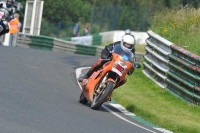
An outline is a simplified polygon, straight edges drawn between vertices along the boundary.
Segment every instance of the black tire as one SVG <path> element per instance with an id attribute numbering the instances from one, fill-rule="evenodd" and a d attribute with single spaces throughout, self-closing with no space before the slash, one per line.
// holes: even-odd
<path id="1" fill-rule="evenodd" d="M 83 93 L 83 91 L 80 96 L 79 101 L 80 103 L 85 104 L 88 102 Z"/>
<path id="2" fill-rule="evenodd" d="M 106 84 L 106 86 L 102 92 L 102 93 L 97 96 L 95 96 L 93 102 L 91 104 L 91 108 L 95 110 L 97 110 L 104 102 L 113 90 L 114 84 L 112 81 L 108 81 Z"/>

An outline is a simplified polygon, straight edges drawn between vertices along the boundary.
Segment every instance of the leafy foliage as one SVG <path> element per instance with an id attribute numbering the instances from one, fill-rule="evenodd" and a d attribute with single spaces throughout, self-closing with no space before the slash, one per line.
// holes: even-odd
<path id="1" fill-rule="evenodd" d="M 91 7 L 88 1 L 76 0 L 69 0 L 65 1 L 61 0 L 47 0 L 49 1 L 45 1 L 44 6 L 43 15 L 46 20 L 54 22 L 77 22 L 80 18 L 84 18 L 85 20 L 89 21 Z"/>
<path id="2" fill-rule="evenodd" d="M 175 10 L 166 9 L 160 12 L 156 13 L 154 17 L 152 17 L 152 21 L 151 19 L 152 24 L 150 28 L 152 30 L 158 34 L 169 40 L 174 43 L 175 43 L 184 48 L 190 51 L 192 51 L 196 54 L 199 55 L 200 53 L 198 49 L 196 49 L 199 45 L 200 40 L 199 35 L 200 37 L 200 24 L 199 26 L 200 18 L 200 9 L 196 9 L 191 7 L 183 8 L 184 7 L 178 7 L 181 9 L 177 10 L 173 9 Z"/>
<path id="3" fill-rule="evenodd" d="M 59 31 L 54 32 L 53 30 L 58 30 L 61 22 L 61 28 L 68 27 L 72 24 L 72 25 L 79 21 L 81 22 L 81 29 L 86 23 L 90 25 L 90 33 L 97 33 L 105 31 L 114 30 L 123 30 L 127 28 L 138 31 L 146 31 L 151 24 L 150 18 L 158 11 L 162 11 L 164 7 L 168 8 L 172 8 L 179 4 L 186 6 L 191 5 L 196 8 L 199 7 L 199 0 L 141 0 L 83 0 L 43 0 L 44 4 L 42 20 L 42 28 L 45 27 L 42 31 L 46 36 L 50 35 L 48 31 L 52 31 L 57 34 L 50 34 L 57 37 L 58 33 L 61 35 L 66 36 L 71 34 L 74 26 L 71 26 L 71 29 L 67 28 L 62 30 L 60 34 Z M 23 4 L 24 9 L 20 13 L 20 21 L 23 23 L 25 9 L 25 5 L 26 1 L 22 0 L 16 0 Z M 107 13 L 105 8 L 111 8 Z M 93 11 L 99 8 L 99 12 L 95 12 Z M 48 27 L 49 24 L 53 27 Z M 46 29 L 46 25 L 48 28 L 50 29 Z M 67 32 L 65 35 L 64 31 Z M 66 24 L 66 26 L 63 25 Z"/>

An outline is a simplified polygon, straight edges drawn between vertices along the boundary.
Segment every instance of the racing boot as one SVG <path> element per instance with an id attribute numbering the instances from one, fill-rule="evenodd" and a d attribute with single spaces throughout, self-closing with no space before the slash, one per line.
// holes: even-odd
<path id="1" fill-rule="evenodd" d="M 83 80 L 83 79 L 87 79 L 88 78 L 92 75 L 93 71 L 91 70 L 90 70 L 86 73 L 87 74 L 83 76 L 78 78 L 77 80 L 80 82 L 84 81 Z"/>
<path id="2" fill-rule="evenodd" d="M 79 82 L 82 82 L 83 79 L 86 79 L 90 77 L 95 70 L 96 72 L 99 68 L 103 67 L 102 66 L 105 62 L 106 61 L 102 61 L 101 59 L 97 61 L 90 69 L 86 74 L 86 75 L 83 76 L 77 79 Z"/>
<path id="3" fill-rule="evenodd" d="M 107 61 L 102 61 L 100 58 L 90 69 L 86 74 L 86 75 L 83 76 L 78 78 L 77 80 L 80 82 L 82 82 L 83 79 L 86 79 L 90 77 L 94 71 L 96 71 L 103 66 L 103 64 Z"/>

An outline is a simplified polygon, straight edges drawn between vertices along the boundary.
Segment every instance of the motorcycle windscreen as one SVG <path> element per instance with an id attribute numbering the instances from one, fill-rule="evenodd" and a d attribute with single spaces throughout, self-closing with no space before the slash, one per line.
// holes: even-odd
<path id="1" fill-rule="evenodd" d="M 115 62 L 112 68 L 112 71 L 116 73 L 120 76 L 122 76 L 123 75 L 126 70 L 127 72 L 127 67 L 125 63 L 120 61 L 115 61 Z"/>
<path id="2" fill-rule="evenodd" d="M 113 52 L 121 56 L 124 61 L 128 61 L 132 63 L 133 61 L 133 55 L 131 51 L 129 52 L 127 52 L 123 51 L 123 50 L 120 45 L 121 44 L 116 44 L 118 45 L 115 45 L 114 49 L 113 47 Z"/>

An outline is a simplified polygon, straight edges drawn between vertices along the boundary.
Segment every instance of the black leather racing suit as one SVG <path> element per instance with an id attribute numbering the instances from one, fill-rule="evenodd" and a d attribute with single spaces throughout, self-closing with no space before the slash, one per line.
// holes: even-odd
<path id="1" fill-rule="evenodd" d="M 9 27 L 8 23 L 13 19 L 14 19 L 14 15 L 13 10 L 12 8 L 7 8 L 3 6 L 3 3 L 0 3 L 0 17 L 1 15 L 0 22 L 0 36 L 9 32 Z"/>

